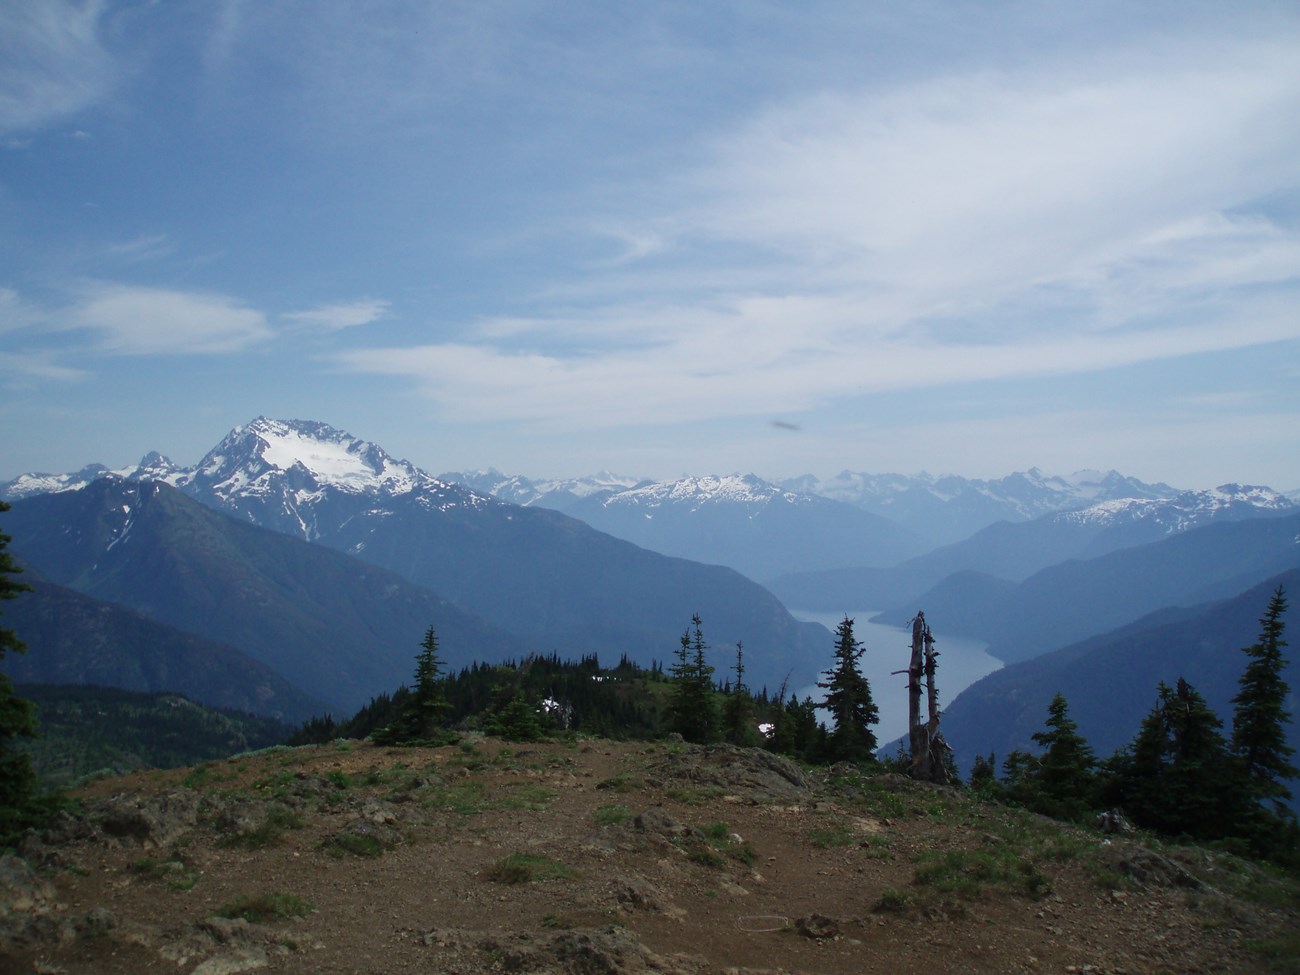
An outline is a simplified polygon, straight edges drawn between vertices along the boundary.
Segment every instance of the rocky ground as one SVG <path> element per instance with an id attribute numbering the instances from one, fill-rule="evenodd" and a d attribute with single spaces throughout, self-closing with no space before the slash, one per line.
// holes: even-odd
<path id="1" fill-rule="evenodd" d="M 601 741 L 520 745 L 481 739 L 439 749 L 378 748 L 359 743 L 271 751 L 187 769 L 100 780 L 79 791 L 83 809 L 0 861 L 0 972 L 78 975 L 285 973 L 681 973 L 892 973 L 1238 973 L 1294 970 L 1300 947 L 1300 900 L 1295 887 L 1244 861 L 1188 848 L 1160 848 L 1074 829 L 893 776 L 865 778 L 850 768 L 809 771 L 760 751 Z"/>

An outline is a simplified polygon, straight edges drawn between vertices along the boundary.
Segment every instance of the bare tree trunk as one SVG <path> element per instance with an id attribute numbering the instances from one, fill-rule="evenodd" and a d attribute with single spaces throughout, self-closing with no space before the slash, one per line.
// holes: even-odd
<path id="1" fill-rule="evenodd" d="M 939 730 L 940 716 L 937 685 L 935 680 L 938 652 L 934 647 L 935 640 L 922 612 L 918 612 L 913 620 L 911 659 L 908 671 L 909 681 L 909 739 L 912 777 L 919 780 L 946 783 L 949 778 L 945 755 L 948 747 Z M 921 714 L 921 693 L 923 677 L 926 687 L 928 720 L 923 721 Z"/>
<path id="2" fill-rule="evenodd" d="M 922 677 L 925 671 L 925 641 L 928 631 L 923 612 L 918 612 L 912 623 L 912 634 L 911 657 L 908 671 L 909 711 L 909 738 L 912 778 L 929 780 L 929 727 L 921 721 L 921 691 Z"/>
<path id="3" fill-rule="evenodd" d="M 934 639 L 927 624 L 924 629 L 924 649 L 927 698 L 929 716 L 926 741 L 927 746 L 926 777 L 930 782 L 945 783 L 949 780 L 948 768 L 944 753 L 949 749 L 939 729 L 940 715 L 937 686 L 935 680 L 938 652 L 934 647 Z"/>

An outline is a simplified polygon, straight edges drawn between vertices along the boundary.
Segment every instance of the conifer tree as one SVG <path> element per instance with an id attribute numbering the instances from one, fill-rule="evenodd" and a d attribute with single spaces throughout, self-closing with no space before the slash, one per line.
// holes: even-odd
<path id="1" fill-rule="evenodd" d="M 1003 764 L 1008 798 L 1034 811 L 1062 819 L 1078 819 L 1091 810 L 1096 796 L 1096 761 L 1094 753 L 1069 716 L 1067 700 L 1058 692 L 1049 704 L 1046 730 L 1034 733 L 1030 738 L 1045 750 L 1037 756 L 1018 750 L 1009 753 Z"/>
<path id="2" fill-rule="evenodd" d="M 969 784 L 973 792 L 981 795 L 990 796 L 997 795 L 1000 790 L 996 774 L 996 757 L 992 752 L 986 757 L 977 754 L 974 758 L 969 777 Z"/>
<path id="3" fill-rule="evenodd" d="M 1095 755 L 1085 739 L 1078 732 L 1077 724 L 1068 716 L 1068 703 L 1058 691 L 1049 705 L 1049 715 L 1045 723 L 1047 730 L 1031 735 L 1032 741 L 1046 749 L 1040 760 L 1040 780 L 1043 790 L 1051 797 L 1065 801 L 1086 799 L 1091 793 L 1092 778 L 1096 765 Z"/>
<path id="4" fill-rule="evenodd" d="M 719 718 L 712 678 L 715 668 L 707 663 L 705 653 L 707 646 L 703 637 L 701 619 L 697 613 L 692 619 L 693 632 L 689 629 L 683 633 L 676 656 L 677 661 L 670 670 L 672 686 L 668 709 L 669 729 L 678 733 L 687 741 L 698 743 L 713 741 L 718 735 Z"/>
<path id="5" fill-rule="evenodd" d="M 1284 782 L 1300 774 L 1290 759 L 1296 750 L 1287 744 L 1285 727 L 1291 716 L 1284 706 L 1290 689 L 1281 676 L 1286 663 L 1281 651 L 1288 643 L 1282 638 L 1285 627 L 1283 616 L 1288 605 L 1280 585 L 1273 595 L 1265 614 L 1260 620 L 1261 631 L 1257 642 L 1243 650 L 1250 659 L 1239 681 L 1239 691 L 1232 701 L 1234 705 L 1232 749 L 1239 761 L 1245 793 L 1252 803 L 1271 803 L 1274 812 L 1282 814 L 1292 794 Z"/>
<path id="6" fill-rule="evenodd" d="M 37 777 L 28 755 L 15 749 L 18 738 L 33 738 L 36 733 L 35 707 L 30 702 L 16 695 L 9 676 L 0 672 L 0 838 L 22 827 L 31 813 L 38 792 Z M 0 600 L 11 600 L 32 588 L 12 577 L 22 571 L 6 549 L 12 537 L 0 532 Z M 0 660 L 7 653 L 24 653 L 26 648 L 13 629 L 0 627 Z M 9 510 L 9 504 L 0 501 L 0 513 Z"/>
<path id="7" fill-rule="evenodd" d="M 417 655 L 416 682 L 404 701 L 396 719 L 392 724 L 375 733 L 373 737 L 377 743 L 386 745 L 444 743 L 452 737 L 444 726 L 450 707 L 443 690 L 441 672 L 443 663 L 437 652 L 437 640 L 434 627 L 429 626 L 421 643 L 421 652 Z"/>
<path id="8" fill-rule="evenodd" d="M 485 730 L 508 741 L 521 742 L 536 742 L 546 737 L 536 706 L 530 702 L 521 689 L 510 700 L 485 726 Z"/>
<path id="9" fill-rule="evenodd" d="M 1132 744 L 1109 760 L 1110 779 L 1105 789 L 1108 803 L 1118 805 L 1138 825 L 1172 835 L 1185 835 L 1203 839 L 1220 839 L 1232 832 L 1238 817 L 1233 814 L 1238 790 L 1233 788 L 1231 759 L 1221 731 L 1222 723 L 1201 695 L 1182 677 L 1173 689 L 1161 681 L 1155 706 L 1144 719 Z"/>
<path id="10" fill-rule="evenodd" d="M 731 744 L 749 746 L 757 743 L 757 732 L 754 726 L 754 702 L 749 690 L 743 681 L 744 671 L 743 645 L 740 641 L 736 643 L 735 683 L 731 687 L 724 703 L 722 720 L 725 737 Z"/>
<path id="11" fill-rule="evenodd" d="M 827 680 L 816 685 L 827 692 L 822 704 L 831 714 L 832 726 L 827 742 L 829 760 L 864 761 L 874 760 L 877 742 L 872 726 L 879 721 L 878 709 L 874 702 L 868 680 L 859 670 L 858 661 L 865 651 L 861 643 L 853 638 L 854 621 L 846 616 L 838 626 L 834 667 L 826 674 Z"/>

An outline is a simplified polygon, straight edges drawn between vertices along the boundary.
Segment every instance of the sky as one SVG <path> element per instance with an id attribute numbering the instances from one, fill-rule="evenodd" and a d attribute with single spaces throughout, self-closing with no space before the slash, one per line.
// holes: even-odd
<path id="1" fill-rule="evenodd" d="M 193 465 L 232 428 L 260 416 L 327 421 L 433 473 L 489 468 L 535 477 L 751 473 L 770 478 L 855 471 L 1001 476 L 1019 470 L 1110 470 L 1191 489 L 1236 482 L 1300 489 L 1300 2 L 765 2 L 206 0 L 2 3 L 0 8 L 0 476 L 133 464 L 151 449 Z"/>

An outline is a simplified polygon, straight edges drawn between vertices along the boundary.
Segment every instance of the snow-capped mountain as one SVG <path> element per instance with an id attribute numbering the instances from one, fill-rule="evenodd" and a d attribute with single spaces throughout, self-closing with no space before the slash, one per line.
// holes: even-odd
<path id="1" fill-rule="evenodd" d="M 489 467 L 486 471 L 452 472 L 439 474 L 439 479 L 447 482 L 462 484 L 474 490 L 519 505 L 544 507 L 563 511 L 576 502 L 589 497 L 623 490 L 648 482 L 603 471 L 586 477 L 567 479 L 530 479 L 521 475 L 507 475 Z"/>
<path id="2" fill-rule="evenodd" d="M 886 519 L 838 501 L 787 490 L 749 473 L 690 477 L 592 493 L 566 507 L 564 512 L 608 533 L 653 550 L 705 562 L 727 565 L 760 582 L 791 571 L 854 565 L 890 565 L 923 551 L 925 545 L 916 535 Z"/>
<path id="3" fill-rule="evenodd" d="M 603 508 L 636 507 L 647 513 L 667 505 L 683 505 L 693 511 L 707 505 L 744 505 L 753 513 L 774 503 L 805 505 L 815 503 L 813 496 L 783 489 L 752 474 L 687 476 L 673 481 L 643 483 L 603 496 L 599 502 Z"/>
<path id="4" fill-rule="evenodd" d="M 1272 513 L 1282 513 L 1298 507 L 1297 502 L 1267 487 L 1247 485 L 1225 484 L 1213 489 L 1198 491 L 1185 491 L 1168 498 L 1124 498 L 1102 501 L 1074 511 L 1061 512 L 1055 516 L 1063 521 L 1084 525 L 1112 526 L 1147 522 L 1165 533 L 1179 532 L 1214 521 Z"/>
<path id="5" fill-rule="evenodd" d="M 998 521 L 1024 522 L 1058 511 L 1077 509 L 1105 500 L 1171 498 L 1180 492 L 1164 483 L 1150 484 L 1114 472 L 1080 471 L 1067 477 L 1047 474 L 1036 468 L 992 480 L 971 479 L 954 475 L 871 474 L 849 471 L 824 479 L 809 475 L 779 482 L 788 489 L 834 498 L 894 520 L 939 545 L 961 540 Z"/>
<path id="6" fill-rule="evenodd" d="M 334 496 L 379 500 L 418 495 L 423 504 L 444 508 L 463 506 L 475 508 L 498 503 L 490 497 L 438 479 L 405 460 L 394 459 L 380 447 L 321 422 L 296 420 L 288 421 L 260 417 L 247 424 L 235 427 L 192 468 L 180 467 L 158 452 L 150 452 L 136 465 L 115 470 L 96 463 L 70 475 L 25 474 L 0 487 L 0 496 L 11 501 L 39 494 L 76 490 L 107 476 L 135 482 L 160 481 L 214 507 L 239 515 L 247 520 L 313 541 L 320 538 L 321 520 L 314 510 Z"/>
<path id="7" fill-rule="evenodd" d="M 261 418 L 234 429 L 193 468 L 182 469 L 153 454 L 136 467 L 114 472 L 96 468 L 75 476 L 41 479 L 39 483 L 62 492 L 116 478 L 128 484 L 160 477 L 185 495 L 246 522 L 346 553 L 395 573 L 518 638 L 519 652 L 555 650 L 569 655 L 622 652 L 646 664 L 671 652 L 674 636 L 697 611 L 721 646 L 743 640 L 756 674 L 778 682 L 791 666 L 791 653 L 799 663 L 828 637 L 822 626 L 796 622 L 771 594 L 733 571 L 666 556 L 601 533 L 578 520 L 542 507 L 521 507 L 435 477 L 367 442 L 322 423 Z M 132 511 L 115 511 L 104 528 L 130 547 L 137 537 L 128 528 Z M 16 483 L 33 487 L 39 481 L 29 478 Z M 25 504 L 49 499 L 28 497 Z"/>
<path id="8" fill-rule="evenodd" d="M 317 421 L 283 421 L 260 417 L 249 424 L 235 428 L 191 470 L 186 472 L 177 485 L 182 491 L 209 504 L 240 515 L 257 524 L 315 541 L 339 526 L 359 503 L 370 506 L 395 499 L 410 499 L 424 507 L 445 510 L 461 507 L 473 509 L 500 504 L 496 500 L 434 477 L 404 460 L 396 460 L 377 445 Z"/>

